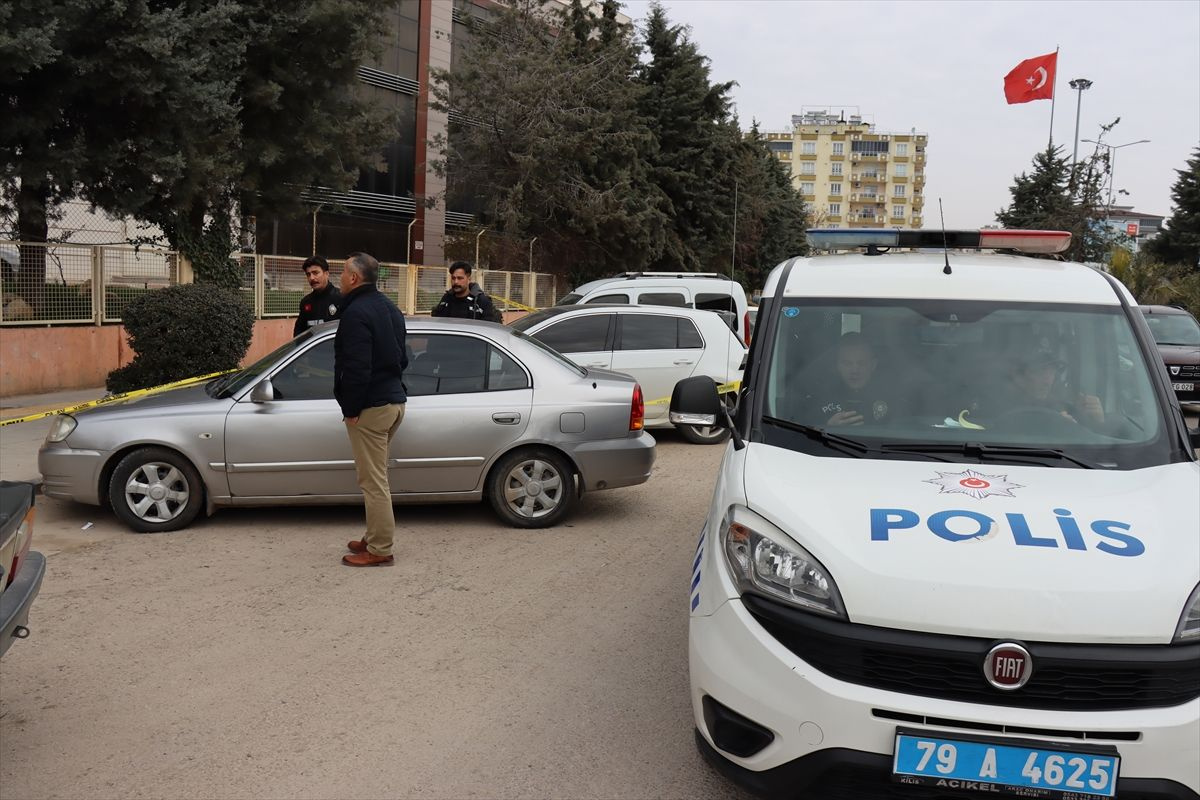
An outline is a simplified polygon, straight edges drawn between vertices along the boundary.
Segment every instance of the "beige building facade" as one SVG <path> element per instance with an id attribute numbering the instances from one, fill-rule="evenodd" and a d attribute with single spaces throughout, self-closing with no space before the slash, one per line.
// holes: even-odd
<path id="1" fill-rule="evenodd" d="M 777 158 L 788 165 L 794 187 L 800 192 L 809 208 L 813 227 L 834 228 L 922 228 L 924 221 L 924 193 L 927 157 L 928 134 L 914 129 L 905 133 L 883 132 L 857 114 L 848 114 L 841 110 L 820 109 L 793 115 L 791 131 L 766 133 L 767 144 Z"/>

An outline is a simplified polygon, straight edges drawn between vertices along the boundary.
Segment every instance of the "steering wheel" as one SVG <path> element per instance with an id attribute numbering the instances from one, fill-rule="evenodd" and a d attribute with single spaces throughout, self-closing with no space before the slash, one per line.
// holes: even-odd
<path id="1" fill-rule="evenodd" d="M 1074 418 L 1065 416 L 1063 412 L 1041 406 L 1026 405 L 1014 407 L 999 414 L 993 420 L 992 427 L 1004 428 L 1009 427 L 1016 427 L 1016 423 L 1024 422 L 1034 427 L 1049 427 L 1060 426 L 1064 424 L 1077 425 L 1078 423 Z"/>

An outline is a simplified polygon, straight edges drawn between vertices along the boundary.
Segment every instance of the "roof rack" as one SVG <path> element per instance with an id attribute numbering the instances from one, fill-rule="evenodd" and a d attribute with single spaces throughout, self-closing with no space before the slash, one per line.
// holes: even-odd
<path id="1" fill-rule="evenodd" d="M 642 271 L 640 272 L 628 272 L 618 273 L 611 277 L 630 279 L 645 277 L 691 278 L 707 278 L 728 279 L 728 276 L 715 273 L 685 272 L 664 272 Z"/>
<path id="2" fill-rule="evenodd" d="M 1072 233 L 1063 231 L 1001 229 L 964 230 L 911 229 L 811 229 L 807 231 L 809 243 L 816 249 L 839 250 L 866 248 L 869 254 L 879 254 L 879 248 L 892 248 L 1011 249 L 1019 252 L 1047 254 L 1061 253 L 1070 247 Z"/>

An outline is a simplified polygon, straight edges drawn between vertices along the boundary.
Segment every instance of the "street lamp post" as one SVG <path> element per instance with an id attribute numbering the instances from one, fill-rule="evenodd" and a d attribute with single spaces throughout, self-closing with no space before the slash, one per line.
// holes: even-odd
<path id="1" fill-rule="evenodd" d="M 482 228 L 477 235 L 475 239 L 475 261 L 473 267 L 478 270 L 479 267 L 480 245 L 480 239 L 488 230 L 488 228 Z"/>
<path id="2" fill-rule="evenodd" d="M 1111 213 L 1111 209 L 1114 197 L 1115 185 L 1115 151 L 1125 147 L 1131 146 L 1143 143 L 1150 143 L 1151 140 L 1145 139 L 1135 141 L 1119 145 L 1111 145 L 1095 140 L 1085 139 L 1081 141 L 1092 143 L 1098 146 L 1108 148 L 1110 154 L 1109 159 L 1109 191 L 1106 209 L 1106 217 Z"/>
<path id="3" fill-rule="evenodd" d="M 1072 177 L 1074 174 L 1074 169 L 1077 158 L 1078 145 L 1079 141 L 1079 130 L 1082 92 L 1092 87 L 1092 81 L 1084 78 L 1078 78 L 1070 81 L 1069 84 L 1071 88 L 1077 90 L 1077 110 L 1072 161 Z"/>

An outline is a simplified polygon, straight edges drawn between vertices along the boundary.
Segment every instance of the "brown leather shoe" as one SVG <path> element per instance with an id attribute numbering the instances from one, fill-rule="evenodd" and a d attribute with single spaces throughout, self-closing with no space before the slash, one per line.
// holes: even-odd
<path id="1" fill-rule="evenodd" d="M 343 556 L 342 563 L 346 565 L 357 567 L 380 566 L 390 566 L 394 565 L 394 555 L 388 555 L 385 556 L 373 554 L 369 552 L 362 552 L 349 555 Z"/>
<path id="2" fill-rule="evenodd" d="M 347 548 L 353 553 L 362 553 L 367 552 L 367 543 L 365 538 L 358 540 L 354 540 L 347 543 Z"/>

